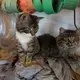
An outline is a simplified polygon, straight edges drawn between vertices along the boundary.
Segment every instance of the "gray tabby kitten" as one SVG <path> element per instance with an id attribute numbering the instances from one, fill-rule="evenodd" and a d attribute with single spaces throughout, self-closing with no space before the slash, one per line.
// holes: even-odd
<path id="1" fill-rule="evenodd" d="M 57 45 L 60 52 L 60 56 L 66 57 L 74 55 L 75 56 L 76 55 L 80 56 L 79 52 L 80 54 L 80 29 L 76 30 L 67 30 L 63 28 L 60 28 L 60 32 L 56 39 L 57 41 Z"/>
<path id="2" fill-rule="evenodd" d="M 35 34 L 38 30 L 39 26 L 38 25 L 40 19 L 41 19 L 43 18 L 39 17 L 33 15 L 22 13 L 24 14 L 19 15 L 17 19 L 16 26 L 16 38 L 18 42 L 16 43 L 18 43 L 17 46 L 17 51 L 19 52 L 17 52 L 20 57 L 25 56 L 25 64 L 31 63 L 31 58 L 33 53 L 37 53 L 39 50 L 40 49 L 39 44 L 35 36 Z"/>

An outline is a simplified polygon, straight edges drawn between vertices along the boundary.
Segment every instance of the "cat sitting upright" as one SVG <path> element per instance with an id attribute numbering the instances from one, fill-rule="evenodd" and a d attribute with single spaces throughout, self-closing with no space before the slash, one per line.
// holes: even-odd
<path id="1" fill-rule="evenodd" d="M 16 32 L 17 46 L 17 52 L 20 57 L 25 56 L 26 61 L 24 63 L 26 64 L 27 61 L 27 65 L 29 63 L 31 63 L 31 56 L 28 56 L 34 53 L 38 52 L 38 51 L 40 48 L 38 44 L 39 44 L 35 37 L 34 37 L 36 32 L 38 31 L 39 25 L 38 24 L 40 19 L 42 19 L 42 17 L 38 17 L 34 15 L 27 14 L 23 13 L 24 14 L 19 15 L 17 19 L 16 26 Z M 36 49 L 37 48 L 35 51 L 35 45 L 37 46 Z M 36 41 L 36 45 L 35 43 Z"/>

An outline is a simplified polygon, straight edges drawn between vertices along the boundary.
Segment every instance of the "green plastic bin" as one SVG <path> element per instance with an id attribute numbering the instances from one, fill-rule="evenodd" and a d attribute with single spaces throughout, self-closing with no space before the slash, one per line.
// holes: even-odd
<path id="1" fill-rule="evenodd" d="M 41 0 L 33 0 L 33 3 L 34 7 L 37 11 L 42 12 L 43 10 L 43 8 Z"/>
<path id="2" fill-rule="evenodd" d="M 56 13 L 60 12 L 63 8 L 64 0 L 55 0 L 53 4 L 53 6 L 55 13 Z"/>
<path id="3" fill-rule="evenodd" d="M 78 4 L 80 0 L 64 0 L 64 4 L 63 8 L 66 9 L 74 10 L 78 5 Z"/>
<path id="4" fill-rule="evenodd" d="M 50 14 L 56 13 L 55 12 L 53 7 L 54 1 L 54 0 L 42 0 L 43 8 L 45 13 Z"/>
<path id="5" fill-rule="evenodd" d="M 54 14 L 60 12 L 63 8 L 64 0 L 42 0 L 43 8 L 45 13 L 50 14 Z"/>

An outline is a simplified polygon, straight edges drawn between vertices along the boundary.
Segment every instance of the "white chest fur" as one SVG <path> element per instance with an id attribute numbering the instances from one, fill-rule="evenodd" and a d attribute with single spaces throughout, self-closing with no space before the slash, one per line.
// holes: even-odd
<path id="1" fill-rule="evenodd" d="M 16 39 L 19 40 L 19 41 L 24 49 L 25 50 L 27 50 L 28 45 L 27 44 L 32 38 L 31 34 L 20 33 L 16 31 Z"/>

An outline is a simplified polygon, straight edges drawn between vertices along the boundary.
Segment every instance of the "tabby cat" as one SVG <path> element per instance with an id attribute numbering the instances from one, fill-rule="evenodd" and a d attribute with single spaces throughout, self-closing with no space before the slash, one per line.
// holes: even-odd
<path id="1" fill-rule="evenodd" d="M 40 52 L 40 56 L 41 55 L 45 57 L 63 57 L 67 58 L 71 57 L 80 56 L 79 52 L 80 54 L 80 29 L 76 30 L 73 30 L 65 29 L 61 27 L 60 30 L 60 31 L 59 35 L 55 38 L 52 36 L 48 34 L 45 34 L 37 37 L 37 38 L 39 42 L 40 47 L 40 51 L 38 52 L 38 56 L 39 54 Z"/>
<path id="2" fill-rule="evenodd" d="M 77 52 L 80 52 L 80 29 L 76 30 L 67 30 L 63 28 L 60 28 L 60 32 L 56 39 L 57 41 L 56 40 L 58 48 L 60 52 L 59 51 L 60 55 L 60 56 L 67 57 L 74 55 L 78 55 L 79 53 Z"/>
<path id="3" fill-rule="evenodd" d="M 16 26 L 16 38 L 18 42 L 16 43 L 18 43 L 17 46 L 17 52 L 18 50 L 17 54 L 18 52 L 20 57 L 25 56 L 25 61 L 26 59 L 25 63 L 26 62 L 29 63 L 27 62 L 31 63 L 31 57 L 33 53 L 37 53 L 39 51 L 40 47 L 38 42 L 35 36 L 35 34 L 38 30 L 39 26 L 38 25 L 40 19 L 42 19 L 42 17 L 38 17 L 34 15 L 27 14 L 23 13 L 24 14 L 19 15 L 17 19 Z"/>
<path id="4" fill-rule="evenodd" d="M 19 56 L 23 56 L 24 54 L 25 58 L 26 61 L 24 62 L 27 62 L 28 65 L 28 62 L 31 63 L 32 58 L 34 55 L 39 56 L 43 56 L 45 58 L 55 56 L 57 56 L 59 52 L 58 53 L 58 49 L 56 43 L 56 39 L 52 36 L 48 34 L 46 34 L 39 36 L 38 37 L 34 36 L 38 30 L 38 21 L 43 18 L 31 15 L 26 14 L 22 14 L 20 15 L 19 15 L 17 20 L 16 27 L 16 39 L 19 41 L 18 46 L 21 46 L 19 48 L 21 49 L 17 50 L 19 54 Z"/>

